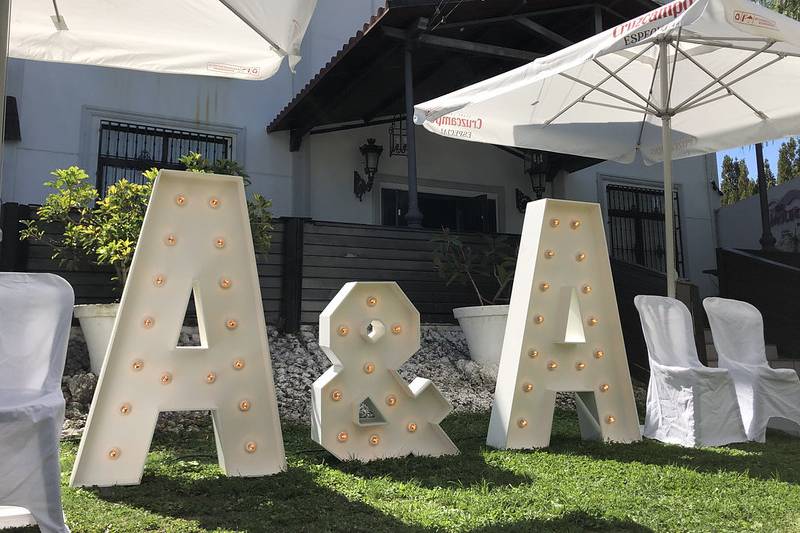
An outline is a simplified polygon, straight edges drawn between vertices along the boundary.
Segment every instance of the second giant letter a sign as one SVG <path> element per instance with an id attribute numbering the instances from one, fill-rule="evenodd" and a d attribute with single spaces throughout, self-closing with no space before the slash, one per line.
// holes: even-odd
<path id="1" fill-rule="evenodd" d="M 622 334 L 600 210 L 597 204 L 545 199 L 529 203 L 526 212 L 497 381 L 487 443 L 498 448 L 543 448 L 549 444 L 556 392 L 575 392 L 580 429 L 583 437 L 619 442 L 631 442 L 641 438 Z"/>
<path id="2" fill-rule="evenodd" d="M 71 478 L 72 486 L 138 484 L 160 411 L 212 410 L 219 463 L 226 475 L 255 476 L 276 473 L 286 467 L 269 355 L 261 297 L 242 180 L 237 177 L 163 170 L 156 180 L 92 405 Z M 190 296 L 194 296 L 202 345 L 195 347 L 176 347 Z"/>

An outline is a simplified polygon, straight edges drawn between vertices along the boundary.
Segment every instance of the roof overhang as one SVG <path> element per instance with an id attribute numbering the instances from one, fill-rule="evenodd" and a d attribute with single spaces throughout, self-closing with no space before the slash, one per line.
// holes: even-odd
<path id="1" fill-rule="evenodd" d="M 599 26 L 607 28 L 641 14 L 658 5 L 650 0 L 445 0 L 388 0 L 387 5 L 368 21 L 280 112 L 267 127 L 268 132 L 291 131 L 291 143 L 295 150 L 304 135 L 385 123 L 403 114 L 404 98 L 403 60 L 405 47 L 409 44 L 414 48 L 413 69 L 415 102 L 426 101 L 509 70 L 595 34 Z M 597 161 L 587 159 L 575 168 L 582 168 Z"/>

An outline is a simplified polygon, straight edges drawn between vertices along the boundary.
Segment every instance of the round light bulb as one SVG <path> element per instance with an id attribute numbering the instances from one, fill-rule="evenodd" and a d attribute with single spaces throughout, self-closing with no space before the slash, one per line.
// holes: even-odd
<path id="1" fill-rule="evenodd" d="M 580 362 L 576 363 L 576 370 L 580 371 L 585 369 L 586 368 L 586 364 L 583 362 Z"/>
<path id="2" fill-rule="evenodd" d="M 251 441 L 246 443 L 245 448 L 247 452 L 252 454 L 253 453 L 257 450 L 257 445 L 255 442 Z"/>
<path id="3" fill-rule="evenodd" d="M 534 387 L 533 384 L 529 383 L 525 383 L 522 388 L 523 392 L 525 392 L 527 393 L 532 391 Z"/>
<path id="4" fill-rule="evenodd" d="M 129 403 L 125 403 L 120 406 L 120 413 L 123 415 L 128 415 L 131 411 L 132 407 Z"/>
<path id="5" fill-rule="evenodd" d="M 225 244 L 225 240 L 222 238 L 217 238 L 214 243 L 217 248 L 220 249 L 224 248 Z"/>
<path id="6" fill-rule="evenodd" d="M 528 421 L 524 418 L 520 418 L 517 423 L 518 427 L 523 429 L 527 427 L 528 425 Z"/>
<path id="7" fill-rule="evenodd" d="M 215 209 L 219 207 L 221 203 L 219 199 L 218 198 L 212 197 L 209 201 L 209 206 L 213 209 Z"/>
<path id="8" fill-rule="evenodd" d="M 558 363 L 554 361 L 550 361 L 547 366 L 548 369 L 550 370 L 554 370 L 558 368 Z"/>
<path id="9" fill-rule="evenodd" d="M 346 326 L 340 326 L 338 329 L 338 335 L 343 337 L 348 335 L 349 333 L 349 328 Z"/>
<path id="10" fill-rule="evenodd" d="M 539 351 L 534 349 L 529 351 L 528 354 L 530 358 L 537 358 L 539 355 Z"/>
<path id="11" fill-rule="evenodd" d="M 349 438 L 349 437 L 348 433 L 343 431 L 337 434 L 337 440 L 340 442 L 346 442 Z"/>
<path id="12" fill-rule="evenodd" d="M 226 325 L 227 329 L 232 330 L 236 329 L 238 327 L 238 323 L 235 319 L 230 319 L 226 321 Z"/>
<path id="13" fill-rule="evenodd" d="M 581 221 L 579 220 L 573 220 L 570 225 L 573 230 L 574 230 L 578 229 L 581 225 Z"/>
<path id="14" fill-rule="evenodd" d="M 369 362 L 365 363 L 363 367 L 363 371 L 367 374 L 371 374 L 373 373 L 375 369 L 375 365 L 373 363 Z"/>
<path id="15" fill-rule="evenodd" d="M 608 424 L 612 424 L 616 422 L 616 420 L 614 416 L 613 415 L 609 415 L 606 420 L 606 421 Z"/>
<path id="16" fill-rule="evenodd" d="M 243 369 L 245 366 L 245 361 L 241 359 L 235 359 L 232 365 L 234 369 L 239 370 Z"/>
<path id="17" fill-rule="evenodd" d="M 596 326 L 599 322 L 598 318 L 592 317 L 588 319 L 588 325 L 594 327 L 592 326 Z"/>
<path id="18" fill-rule="evenodd" d="M 232 280 L 228 278 L 221 278 L 219 284 L 222 289 L 227 289 L 231 287 L 232 285 Z"/>
<path id="19" fill-rule="evenodd" d="M 338 402 L 338 401 L 342 400 L 343 396 L 342 392 L 338 390 L 334 390 L 331 394 L 331 399 Z"/>
<path id="20" fill-rule="evenodd" d="M 537 324 L 542 324 L 544 321 L 544 317 L 541 315 L 536 315 L 534 319 L 534 322 Z"/>
<path id="21" fill-rule="evenodd" d="M 170 234 L 165 237 L 165 244 L 168 246 L 175 246 L 177 242 L 177 238 L 174 234 Z"/>
<path id="22" fill-rule="evenodd" d="M 608 384 L 602 384 L 599 388 L 600 391 L 603 392 L 607 392 L 609 389 L 610 388 Z"/>
<path id="23" fill-rule="evenodd" d="M 186 202 L 186 197 L 182 194 L 178 194 L 175 199 L 176 204 L 179 206 L 184 206 Z"/>
<path id="24" fill-rule="evenodd" d="M 393 395 L 388 395 L 386 399 L 386 404 L 391 407 L 395 406 L 397 403 L 397 398 Z"/>
<path id="25" fill-rule="evenodd" d="M 586 254 L 583 252 L 579 252 L 576 256 L 576 261 L 581 262 L 585 260 L 586 258 Z"/>
<path id="26" fill-rule="evenodd" d="M 394 335 L 398 335 L 402 332 L 402 328 L 400 324 L 396 324 L 392 326 L 391 330 Z"/>
<path id="27" fill-rule="evenodd" d="M 172 379 L 172 375 L 168 372 L 165 372 L 161 374 L 160 381 L 163 385 L 167 385 L 171 383 Z"/>
<path id="28" fill-rule="evenodd" d="M 367 306 L 372 307 L 374 307 L 377 303 L 377 298 L 373 296 L 372 296 L 367 299 Z"/>
<path id="29" fill-rule="evenodd" d="M 540 284 L 540 289 L 543 293 L 544 292 L 550 289 L 550 284 L 546 282 L 544 282 Z"/>
<path id="30" fill-rule="evenodd" d="M 114 447 L 109 450 L 107 454 L 108 458 L 112 460 L 116 460 L 120 457 L 121 453 L 121 449 Z"/>
<path id="31" fill-rule="evenodd" d="M 144 363 L 142 360 L 136 360 L 132 363 L 132 367 L 134 371 L 140 371 L 143 369 Z"/>
<path id="32" fill-rule="evenodd" d="M 592 288 L 591 286 L 587 284 L 582 287 L 582 292 L 585 294 L 589 294 L 592 292 Z"/>
<path id="33" fill-rule="evenodd" d="M 544 254 L 546 258 L 550 259 L 554 257 L 556 254 L 554 250 L 549 249 L 547 250 L 546 250 Z"/>
<path id="34" fill-rule="evenodd" d="M 144 328 L 149 329 L 153 327 L 155 322 L 153 318 L 151 317 L 145 317 L 142 323 Z"/>
<path id="35" fill-rule="evenodd" d="M 411 433 L 413 433 L 417 431 L 417 424 L 412 422 L 407 425 L 407 431 Z"/>
<path id="36" fill-rule="evenodd" d="M 206 380 L 207 384 L 213 384 L 216 380 L 216 374 L 213 372 L 209 372 L 206 377 Z"/>
<path id="37" fill-rule="evenodd" d="M 555 218 L 551 219 L 550 223 L 553 228 L 556 228 L 560 226 L 560 221 L 558 218 Z"/>
<path id="38" fill-rule="evenodd" d="M 163 275 L 159 274 L 153 277 L 153 284 L 157 287 L 161 287 L 165 285 L 166 279 Z"/>
<path id="39" fill-rule="evenodd" d="M 596 350 L 594 354 L 594 356 L 596 359 L 600 359 L 604 357 L 605 354 L 603 350 Z"/>
<path id="40" fill-rule="evenodd" d="M 243 412 L 246 412 L 250 410 L 251 406 L 249 400 L 241 400 L 239 404 L 239 410 Z"/>
<path id="41" fill-rule="evenodd" d="M 374 434 L 370 436 L 369 441 L 370 445 L 375 446 L 376 446 L 381 443 L 380 442 L 380 438 L 378 434 Z"/>

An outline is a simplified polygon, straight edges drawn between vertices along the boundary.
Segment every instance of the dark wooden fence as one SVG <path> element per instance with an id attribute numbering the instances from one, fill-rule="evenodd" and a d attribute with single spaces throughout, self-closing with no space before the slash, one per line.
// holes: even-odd
<path id="1" fill-rule="evenodd" d="M 113 280 L 114 274 L 113 269 L 96 267 L 92 265 L 79 265 L 75 268 L 69 268 L 52 259 L 52 251 L 46 244 L 48 235 L 57 234 L 61 229 L 52 225 L 45 228 L 46 234 L 44 241 L 19 241 L 19 233 L 23 227 L 20 221 L 28 218 L 35 210 L 35 206 L 7 203 L 2 206 L 1 228 L 4 236 L 0 250 L 0 271 L 48 272 L 56 273 L 68 281 L 74 287 L 76 304 L 95 303 L 109 303 L 120 299 L 120 290 Z M 269 254 L 256 256 L 257 265 L 264 309 L 267 320 L 273 324 L 279 323 L 281 316 L 280 310 L 281 300 L 281 285 L 283 274 L 283 253 L 284 222 L 279 218 L 275 223 L 275 230 L 272 237 L 272 245 Z M 195 316 L 193 309 L 189 309 L 189 317 Z"/>
<path id="2" fill-rule="evenodd" d="M 454 323 L 452 308 L 478 304 L 477 298 L 471 288 L 458 285 L 448 287 L 432 266 L 434 231 L 316 221 L 292 217 L 276 219 L 270 254 L 256 256 L 266 320 L 286 331 L 296 331 L 300 325 L 317 323 L 319 314 L 345 283 L 352 281 L 397 281 L 420 312 L 423 321 L 430 323 Z M 59 273 L 74 286 L 77 303 L 95 303 L 110 302 L 120 297 L 111 279 L 113 272 L 89 267 L 73 271 L 62 267 L 50 259 L 51 251 L 43 243 L 18 242 L 19 220 L 28 216 L 32 208 L 7 203 L 3 210 L 3 228 L 5 235 L 0 262 L 3 270 Z M 638 316 L 633 304 L 633 297 L 638 294 L 664 294 L 666 281 L 663 274 L 621 261 L 611 261 L 623 331 L 632 372 L 641 379 L 648 373 L 647 355 Z M 696 318 L 698 346 L 701 357 L 705 356 L 702 313 L 696 287 L 681 284 L 679 297 L 688 304 Z M 484 238 L 477 234 L 459 234 L 460 239 L 474 247 L 486 246 Z M 516 247 L 519 235 L 507 235 L 508 242 Z"/>
<path id="3" fill-rule="evenodd" d="M 717 249 L 717 266 L 721 296 L 748 302 L 757 307 L 763 316 L 765 328 L 765 336 L 768 343 L 775 344 L 782 357 L 800 357 L 800 314 L 797 307 L 800 302 L 800 267 L 799 254 L 768 253 L 766 258 L 759 252 L 745 250 Z"/>

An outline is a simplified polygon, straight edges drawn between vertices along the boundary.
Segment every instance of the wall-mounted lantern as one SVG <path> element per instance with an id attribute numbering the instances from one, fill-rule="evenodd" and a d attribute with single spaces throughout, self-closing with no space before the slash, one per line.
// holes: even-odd
<path id="1" fill-rule="evenodd" d="M 361 153 L 364 158 L 364 171 L 366 175 L 366 181 L 362 178 L 358 171 L 354 171 L 354 194 L 358 197 L 359 201 L 363 201 L 363 195 L 372 190 L 374 179 L 378 169 L 378 165 L 380 157 L 383 151 L 383 146 L 375 144 L 376 140 L 373 138 L 369 138 L 366 143 L 359 148 Z"/>
<path id="2" fill-rule="evenodd" d="M 537 200 L 542 198 L 546 189 L 548 170 L 548 153 L 535 150 L 527 150 L 524 155 L 524 172 L 528 175 L 531 182 L 531 188 Z M 524 214 L 527 203 L 532 199 L 517 188 L 516 195 L 517 209 Z"/>

